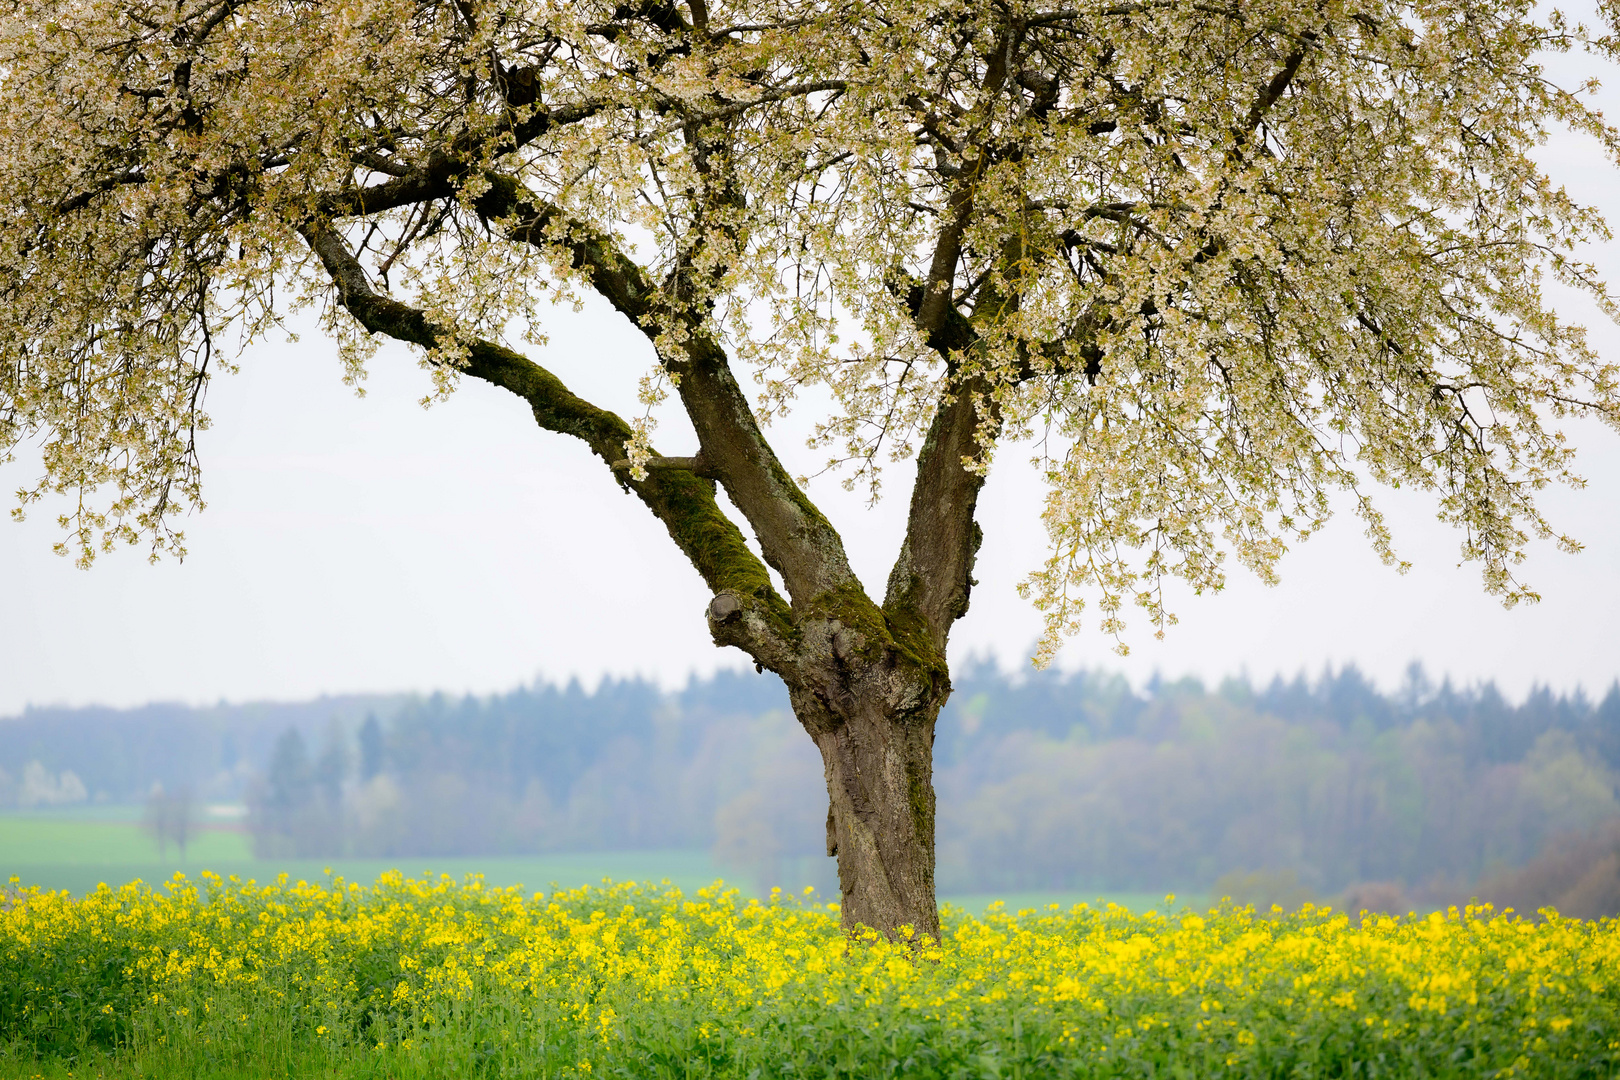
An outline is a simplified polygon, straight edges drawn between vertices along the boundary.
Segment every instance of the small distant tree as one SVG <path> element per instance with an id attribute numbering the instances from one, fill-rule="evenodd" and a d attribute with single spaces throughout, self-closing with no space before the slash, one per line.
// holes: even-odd
<path id="1" fill-rule="evenodd" d="M 180 858 L 184 862 L 187 847 L 193 831 L 195 809 L 191 789 L 187 785 L 169 791 L 161 784 L 155 784 L 143 807 L 142 826 L 158 844 L 161 857 L 166 857 L 167 846 L 172 843 L 177 847 Z"/>
<path id="2" fill-rule="evenodd" d="M 313 771 L 314 783 L 329 813 L 336 814 L 341 810 L 344 784 L 351 770 L 351 756 L 341 725 L 334 719 L 328 727 L 321 754 L 315 763 Z"/>
<path id="3" fill-rule="evenodd" d="M 383 767 L 385 747 L 380 723 L 374 713 L 368 713 L 359 731 L 358 737 L 359 751 L 359 778 L 362 783 L 369 782 L 381 772 Z"/>
<path id="4" fill-rule="evenodd" d="M 277 738 L 266 775 L 250 788 L 248 798 L 249 813 L 248 826 L 254 838 L 255 852 L 261 855 L 307 854 L 310 819 L 316 815 L 315 797 L 316 787 L 314 773 L 304 739 L 296 728 L 290 726 Z"/>
<path id="5" fill-rule="evenodd" d="M 1133 602 L 1162 633 L 1166 581 L 1219 590 L 1229 554 L 1270 582 L 1285 548 L 1324 525 L 1334 489 L 1347 490 L 1377 552 L 1399 563 L 1368 481 L 1431 492 L 1491 591 L 1511 604 L 1535 595 L 1512 571 L 1532 537 L 1558 537 L 1534 501 L 1548 482 L 1577 482 L 1560 422 L 1584 414 L 1620 424 L 1618 374 L 1547 301 L 1553 282 L 1615 308 L 1581 246 L 1607 236 L 1602 219 L 1548 179 L 1533 153 L 1551 126 L 1582 132 L 1614 158 L 1620 134 L 1543 66 L 1543 55 L 1613 46 L 1528 0 L 982 3 L 929 0 L 365 0 L 11 0 L 0 54 L 0 448 L 41 432 L 46 473 L 21 500 L 68 492 L 67 543 L 83 562 L 121 540 L 181 552 L 171 516 L 201 499 L 196 446 L 206 379 L 293 306 L 315 305 L 352 381 L 381 338 L 417 348 L 439 394 L 469 376 L 517 394 L 543 430 L 584 442 L 610 481 L 644 503 L 711 591 L 707 631 L 781 677 L 823 761 L 845 923 L 936 932 L 932 741 L 949 690 L 948 635 L 967 610 L 981 534 L 976 503 L 998 444 L 1039 433 L 1051 559 L 1024 582 L 1048 623 L 1036 658 L 1045 661 L 1092 601 L 1103 633 L 1120 638 Z M 762 427 L 816 387 L 832 402 L 816 440 L 875 496 L 886 460 L 915 460 L 905 537 L 881 590 L 857 579 L 839 533 L 780 459 Z M 593 293 L 644 337 L 644 406 L 677 398 L 697 439 L 682 455 L 658 453 L 649 415 L 625 418 L 586 400 L 520 350 L 507 329 L 543 333 L 546 304 Z"/>

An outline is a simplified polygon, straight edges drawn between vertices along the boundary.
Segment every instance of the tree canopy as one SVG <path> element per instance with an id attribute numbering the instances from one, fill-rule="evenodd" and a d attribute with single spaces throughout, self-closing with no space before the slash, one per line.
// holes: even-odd
<path id="1" fill-rule="evenodd" d="M 1528 0 L 990 3 L 470 0 L 13 0 L 0 42 L 0 447 L 43 433 L 45 474 L 21 499 L 68 493 L 67 544 L 84 561 L 121 540 L 182 551 L 173 516 L 201 499 L 196 444 L 207 377 L 301 306 L 316 310 L 355 380 L 380 336 L 415 345 L 441 393 L 471 375 L 521 395 L 543 428 L 580 439 L 655 513 L 713 591 L 710 631 L 784 677 L 805 725 L 821 740 L 858 701 L 885 694 L 884 713 L 933 717 L 947 690 L 943 647 L 972 587 L 976 499 L 998 442 L 1039 435 L 1051 556 L 1025 583 L 1047 618 L 1046 656 L 1094 596 L 1100 629 L 1118 636 L 1133 602 L 1162 630 L 1165 579 L 1218 589 L 1228 554 L 1269 580 L 1286 545 L 1323 525 L 1336 489 L 1348 490 L 1380 555 L 1398 561 L 1366 481 L 1430 490 L 1490 589 L 1510 603 L 1534 594 L 1512 572 L 1531 538 L 1557 536 L 1534 503 L 1538 488 L 1575 479 L 1560 421 L 1584 413 L 1620 426 L 1618 375 L 1552 307 L 1548 286 L 1574 287 L 1616 312 L 1582 247 L 1609 236 L 1601 217 L 1549 180 L 1532 153 L 1551 128 L 1573 129 L 1620 156 L 1620 133 L 1544 68 L 1546 56 L 1611 44 Z M 778 459 L 759 426 L 812 386 L 831 393 L 817 436 L 852 482 L 877 485 L 886 462 L 916 457 L 908 530 L 881 603 L 866 598 L 836 531 Z M 596 292 L 646 336 L 645 416 L 623 418 L 582 399 L 519 348 L 544 333 L 546 305 Z M 700 445 L 677 457 L 653 449 L 653 407 L 673 395 L 691 420 Z M 880 654 L 912 674 L 858 685 L 844 674 Z M 751 538 L 715 499 L 717 482 L 745 518 Z"/>
<path id="2" fill-rule="evenodd" d="M 785 409 L 803 386 L 827 385 L 840 406 L 821 432 L 855 477 L 875 483 L 884 458 L 911 454 L 943 399 L 974 399 L 979 416 L 954 453 L 984 468 L 999 437 L 1046 432 L 1053 559 L 1030 583 L 1058 629 L 1071 624 L 1078 587 L 1100 586 L 1111 629 L 1121 600 L 1138 599 L 1159 619 L 1158 578 L 1219 585 L 1222 546 L 1265 576 L 1289 538 L 1321 525 L 1328 489 L 1366 477 L 1434 489 L 1494 592 L 1524 596 L 1510 569 L 1529 535 L 1549 534 L 1530 496 L 1549 479 L 1567 479 L 1569 449 L 1549 422 L 1583 408 L 1615 416 L 1615 374 L 1546 303 L 1548 278 L 1608 298 L 1578 249 L 1604 225 L 1545 179 L 1530 151 L 1555 123 L 1597 136 L 1613 154 L 1616 136 L 1538 58 L 1586 41 L 1560 18 L 1534 22 L 1530 3 L 1130 4 L 707 4 L 229 0 L 176 3 L 17 2 L 3 40 L 0 442 L 47 432 L 45 489 L 74 492 L 73 539 L 81 559 L 119 538 L 179 550 L 169 517 L 200 497 L 195 441 L 206 377 L 291 305 L 316 304 L 356 378 L 375 333 L 419 345 L 443 389 L 465 371 L 526 390 L 544 425 L 606 445 L 627 433 L 502 344 L 514 324 L 543 333 L 544 303 L 594 288 L 640 326 L 654 345 L 642 394 L 659 400 L 699 354 L 720 349 L 762 381 L 761 412 Z M 646 467 L 648 424 L 630 421 L 631 460 Z M 1372 503 L 1357 499 L 1376 545 L 1390 551 Z"/>

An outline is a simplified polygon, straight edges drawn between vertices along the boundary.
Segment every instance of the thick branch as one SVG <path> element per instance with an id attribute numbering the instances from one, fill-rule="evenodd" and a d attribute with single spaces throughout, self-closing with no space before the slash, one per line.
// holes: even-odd
<path id="1" fill-rule="evenodd" d="M 582 224 L 565 220 L 560 209 L 526 191 L 510 178 L 494 175 L 489 190 L 475 202 L 475 208 L 487 217 L 505 221 L 511 238 L 542 247 L 563 237 L 574 267 L 585 272 L 595 289 L 652 340 L 666 320 L 679 318 L 685 331 L 681 357 L 664 357 L 665 367 L 678 378 L 678 391 L 699 438 L 702 459 L 752 526 L 767 562 L 780 573 L 796 605 L 856 582 L 837 531 L 793 481 L 760 430 L 746 398 L 731 371 L 723 348 L 695 314 L 676 314 L 661 306 L 659 291 L 640 266 L 620 253 L 609 238 Z"/>
<path id="2" fill-rule="evenodd" d="M 740 617 L 729 622 L 726 642 L 744 648 L 762 664 L 777 670 L 793 662 L 795 633 L 788 607 L 772 586 L 766 569 L 748 548 L 741 532 L 718 507 L 713 483 L 684 470 L 658 469 L 641 482 L 622 475 L 617 478 L 664 523 L 671 536 L 714 593 L 734 596 L 741 608 Z M 465 371 L 527 400 L 540 427 L 581 439 L 610 467 L 626 458 L 631 429 L 623 419 L 574 395 L 554 374 L 514 351 L 484 340 L 471 341 Z M 373 290 L 362 267 L 340 235 L 327 224 L 305 226 L 304 235 L 337 288 L 339 303 L 368 330 L 430 350 L 444 343 L 441 334 L 420 310 Z"/>
<path id="3" fill-rule="evenodd" d="M 925 336 L 932 337 L 939 331 L 952 304 L 952 290 L 967 227 L 973 215 L 978 182 L 989 165 L 989 151 L 974 144 L 966 150 L 957 182 L 947 201 L 944 216 L 945 223 L 937 238 L 925 281 L 922 307 L 914 313 L 914 320 Z M 970 129 L 975 139 L 987 122 L 992 102 L 1002 91 L 1008 76 L 1006 59 L 1014 44 L 1009 35 L 1015 34 L 1012 28 L 1005 28 L 991 50 Z M 1022 36 L 1022 28 L 1016 31 L 1017 38 Z"/>
<path id="4" fill-rule="evenodd" d="M 972 177 L 965 172 L 953 218 L 942 233 L 928 281 L 907 289 L 905 299 L 916 326 L 947 362 L 947 381 L 919 458 L 905 539 L 889 579 L 883 607 L 893 622 L 908 622 L 926 633 L 942 654 L 952 625 L 967 611 L 973 581 L 971 573 L 983 534 L 974 519 L 985 476 L 969 464 L 983 452 L 979 439 L 999 433 L 1000 419 L 989 380 L 981 374 L 960 379 L 957 358 L 980 344 L 979 327 L 993 325 L 1016 311 L 1022 299 L 1015 282 L 1025 257 L 1022 233 L 1016 229 L 1006 240 L 998 261 L 1009 282 L 1007 292 L 988 281 L 976 304 L 974 320 L 966 318 L 939 285 L 942 252 L 960 249 L 960 232 L 972 211 Z M 992 72 L 986 86 L 999 89 L 1001 77 Z"/>
<path id="5" fill-rule="evenodd" d="M 1317 37 L 1315 33 L 1307 32 L 1302 35 L 1296 49 L 1285 57 L 1283 65 L 1258 93 L 1249 113 L 1245 131 L 1240 133 L 1240 141 L 1260 126 L 1266 114 L 1287 90 Z"/>
<path id="6" fill-rule="evenodd" d="M 980 454 L 980 430 L 989 423 L 992 435 L 1000 423 L 986 378 L 978 375 L 958 383 L 955 356 L 976 346 L 981 339 L 974 325 L 951 304 L 936 318 L 931 329 L 920 325 L 931 299 L 922 286 L 912 286 L 905 294 L 909 310 L 934 347 L 948 360 L 947 382 L 919 457 L 904 542 L 888 581 L 884 607 L 892 621 L 909 623 L 926 633 L 939 651 L 944 651 L 951 626 L 966 613 L 973 581 L 970 574 L 983 535 L 974 518 L 984 475 L 966 464 Z M 1017 306 L 1017 296 L 1001 296 L 991 290 L 979 305 L 991 321 Z M 1022 247 L 1013 241 L 1002 262 L 1008 267 L 1017 265 Z"/>
<path id="7" fill-rule="evenodd" d="M 974 519 L 978 495 L 984 484 L 984 475 L 967 468 L 963 462 L 978 453 L 976 434 L 981 421 L 974 400 L 980 379 L 941 400 L 919 457 L 904 542 L 888 581 L 884 609 L 892 621 L 919 625 L 942 653 L 952 626 L 967 610 L 972 581 L 971 572 L 983 533 Z"/>
<path id="8" fill-rule="evenodd" d="M 429 200 L 446 198 L 455 194 L 455 180 L 469 173 L 480 156 L 472 138 L 451 147 L 432 146 L 419 163 L 412 166 L 402 175 L 377 184 L 347 189 L 324 196 L 320 202 L 321 214 L 334 219 L 380 213 Z M 507 149 L 521 148 L 555 128 L 587 119 L 601 110 L 599 103 L 582 103 L 549 110 L 536 109 L 530 118 L 513 128 L 477 139 L 493 138 L 510 140 Z"/>
<path id="9" fill-rule="evenodd" d="M 700 455 L 687 457 L 654 457 L 642 463 L 645 470 L 668 469 L 688 471 L 698 476 L 713 479 L 712 471 Z M 628 471 L 634 469 L 634 463 L 628 460 L 620 460 L 611 464 L 615 471 Z"/>
<path id="10" fill-rule="evenodd" d="M 902 298 L 924 334 L 925 343 L 949 363 L 953 355 L 964 352 L 980 339 L 971 323 L 953 304 L 947 303 L 941 308 L 938 316 L 932 319 L 932 326 L 924 326 L 920 318 L 929 295 L 922 284 L 897 279 L 891 286 L 896 292 L 903 288 Z"/>

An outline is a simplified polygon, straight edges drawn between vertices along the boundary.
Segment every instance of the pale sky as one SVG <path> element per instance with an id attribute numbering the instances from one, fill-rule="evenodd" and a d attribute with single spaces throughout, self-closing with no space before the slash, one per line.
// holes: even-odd
<path id="1" fill-rule="evenodd" d="M 705 588 L 652 517 L 576 442 L 538 430 L 519 399 L 470 379 L 449 402 L 422 409 L 428 379 L 405 350 L 386 348 L 373 360 L 364 400 L 343 386 L 333 348 L 314 331 L 297 344 L 265 343 L 243 357 L 241 374 L 216 379 L 207 402 L 216 425 L 202 440 L 208 510 L 185 521 L 190 556 L 149 567 L 139 549 L 124 549 L 83 572 L 50 551 L 59 534 L 52 513 L 36 510 L 25 524 L 0 523 L 0 716 L 34 705 L 305 698 L 347 691 L 501 691 L 533 679 L 646 674 L 674 687 L 692 673 L 743 665 L 742 653 L 714 649 L 704 625 Z M 1587 489 L 1546 491 L 1543 504 L 1555 526 L 1587 544 L 1578 556 L 1538 544 L 1520 574 L 1544 594 L 1542 603 L 1507 611 L 1482 591 L 1476 566 L 1457 567 L 1459 535 L 1435 521 L 1429 496 L 1380 492 L 1401 553 L 1415 565 L 1404 578 L 1379 563 L 1348 513 L 1283 559 L 1281 585 L 1269 589 L 1238 568 L 1221 595 L 1175 597 L 1181 622 L 1158 643 L 1137 616 L 1127 636 L 1133 652 L 1121 659 L 1095 631 L 1070 642 L 1059 664 L 1123 671 L 1139 684 L 1155 671 L 1215 680 L 1242 672 L 1257 680 L 1354 662 L 1389 689 L 1412 659 L 1463 684 L 1490 679 L 1515 698 L 1537 683 L 1600 693 L 1620 675 L 1620 436 L 1592 423 L 1572 428 Z M 971 610 L 953 634 L 953 659 L 989 652 L 1009 666 L 1025 665 L 1040 619 L 1013 589 L 1044 556 L 1039 485 L 1016 447 L 1000 454 L 980 507 L 985 534 Z M 651 355 L 642 338 L 602 305 L 549 317 L 550 345 L 532 352 L 586 398 L 628 414 Z M 889 498 L 873 510 L 825 476 L 810 491 L 841 529 L 863 581 L 880 593 L 901 532 L 910 467 L 900 465 L 888 477 Z M 1555 139 L 1544 154 L 1557 179 L 1620 222 L 1617 176 L 1576 140 Z M 820 461 L 795 427 L 771 432 L 791 472 L 814 472 Z M 690 435 L 670 413 L 657 444 L 665 454 L 693 453 Z M 0 470 L 0 490 L 30 482 L 37 468 L 26 451 Z M 1583 314 L 1603 354 L 1620 356 L 1620 330 Z M 1592 255 L 1620 283 L 1620 239 Z"/>

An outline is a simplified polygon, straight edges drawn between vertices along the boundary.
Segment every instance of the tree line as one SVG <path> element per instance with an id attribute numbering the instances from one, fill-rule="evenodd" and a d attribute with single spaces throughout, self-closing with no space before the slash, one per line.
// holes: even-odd
<path id="1" fill-rule="evenodd" d="M 1272 891 L 1289 891 L 1283 872 L 1307 895 L 1381 899 L 1381 906 L 1459 899 L 1560 844 L 1617 819 L 1616 769 L 1620 767 L 1620 687 L 1599 700 L 1540 689 L 1513 705 L 1491 685 L 1467 689 L 1432 684 L 1416 666 L 1398 691 L 1383 695 L 1353 668 L 1258 688 L 1233 679 L 1211 692 L 1193 680 L 1153 685 L 1136 694 L 1122 681 L 1081 675 L 1068 680 L 1030 679 L 999 693 L 993 672 L 965 678 L 951 725 L 941 725 L 940 788 L 954 795 L 941 819 L 941 884 L 1001 889 L 1029 887 L 1183 888 L 1258 876 Z"/>
<path id="2" fill-rule="evenodd" d="M 1512 704 L 1492 686 L 1433 685 L 1416 666 L 1398 691 L 1383 694 L 1353 667 L 1257 688 L 1237 678 L 1211 690 L 1194 680 L 1156 681 L 1137 691 L 1123 678 L 1098 673 L 1007 675 L 990 664 L 970 666 L 941 718 L 935 752 L 941 799 L 939 883 L 951 892 L 1035 889 L 1207 889 L 1216 880 L 1256 896 L 1357 896 L 1390 904 L 1454 897 L 1620 818 L 1620 688 L 1599 700 L 1541 689 Z M 488 698 L 427 698 L 406 704 L 385 724 L 373 715 L 347 740 L 334 728 L 317 748 L 289 728 L 253 797 L 253 827 L 265 853 L 410 855 L 705 846 L 766 884 L 830 883 L 819 759 L 799 736 L 777 684 L 727 673 L 668 695 L 638 681 L 604 683 L 593 695 L 573 687 L 538 686 Z"/>
<path id="3" fill-rule="evenodd" d="M 1529 867 L 1567 892 L 1611 856 L 1607 839 L 1620 825 L 1620 685 L 1598 699 L 1540 688 L 1514 703 L 1491 686 L 1434 685 L 1415 664 L 1400 687 L 1384 693 L 1353 667 L 1256 686 L 1236 678 L 1211 689 L 1192 679 L 1133 685 L 1106 672 L 1008 674 L 985 661 L 967 665 L 940 720 L 934 752 L 941 798 L 939 883 L 942 891 L 1211 889 L 1213 883 L 1256 900 L 1354 896 L 1380 907 L 1458 897 Z M 777 679 L 726 672 L 667 693 L 643 679 L 606 680 L 594 689 L 543 682 L 498 695 L 328 699 L 301 706 L 169 707 L 167 724 L 152 710 L 38 710 L 0 723 L 0 766 L 26 759 L 82 776 L 98 798 L 138 802 L 158 783 L 213 799 L 245 799 L 257 852 L 277 856 L 509 854 L 569 850 L 704 848 L 762 884 L 831 886 L 820 757 L 798 729 Z M 140 747 L 115 762 L 87 733 Z"/>

